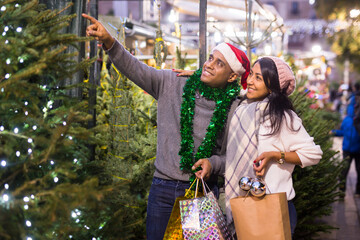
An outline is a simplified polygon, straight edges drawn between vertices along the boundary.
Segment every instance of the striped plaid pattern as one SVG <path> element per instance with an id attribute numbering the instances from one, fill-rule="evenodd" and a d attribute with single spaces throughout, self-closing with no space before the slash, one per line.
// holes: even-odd
<path id="1" fill-rule="evenodd" d="M 258 155 L 257 146 L 258 140 L 257 136 L 258 136 L 259 127 L 263 112 L 269 100 L 265 99 L 266 100 L 249 103 L 248 100 L 244 100 L 241 104 L 235 111 L 230 124 L 229 129 L 230 129 L 228 137 L 227 147 L 225 175 L 226 214 L 228 226 L 233 222 L 232 217 L 230 203 L 230 199 L 234 198 L 240 195 L 240 191 L 239 180 L 244 176 L 255 177 L 255 173 L 253 169 L 253 162 Z"/>

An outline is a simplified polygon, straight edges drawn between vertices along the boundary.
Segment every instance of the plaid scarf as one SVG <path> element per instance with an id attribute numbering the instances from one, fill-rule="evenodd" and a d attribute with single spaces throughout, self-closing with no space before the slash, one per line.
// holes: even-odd
<path id="1" fill-rule="evenodd" d="M 258 134 L 261 118 L 262 120 L 263 113 L 268 103 L 268 99 L 267 98 L 262 101 L 253 102 L 249 102 L 249 100 L 244 100 L 235 111 L 230 123 L 229 129 L 230 129 L 228 137 L 227 146 L 225 177 L 226 214 L 228 225 L 232 225 L 233 220 L 232 217 L 230 203 L 230 199 L 237 197 L 241 194 L 239 183 L 241 177 L 246 176 L 254 178 L 255 177 L 255 173 L 253 169 L 253 161 L 257 158 L 258 154 L 257 146 L 258 144 Z"/>

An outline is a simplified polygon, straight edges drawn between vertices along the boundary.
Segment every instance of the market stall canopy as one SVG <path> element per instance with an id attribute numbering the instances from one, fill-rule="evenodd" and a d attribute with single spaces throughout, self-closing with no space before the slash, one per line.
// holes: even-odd
<path id="1" fill-rule="evenodd" d="M 141 36 L 145 38 L 156 39 L 156 32 L 157 28 L 131 19 L 118 17 L 119 16 L 111 16 L 99 15 L 99 21 L 105 24 L 106 28 L 113 36 L 117 37 L 119 33 L 118 27 L 125 24 L 125 28 L 124 30 L 127 37 L 132 36 Z M 174 43 L 179 44 L 179 39 L 166 32 L 163 32 L 163 40 Z M 186 39 L 182 39 L 182 45 L 191 48 L 196 48 L 198 47 L 197 43 L 191 40 Z M 125 23 L 122 22 L 125 20 Z"/>
<path id="2" fill-rule="evenodd" d="M 246 15 L 245 0 L 207 0 L 207 13 L 208 19 L 211 18 L 220 21 L 245 21 Z M 252 7 L 252 13 L 257 15 L 260 21 L 275 21 L 277 27 L 283 26 L 283 20 L 276 10 L 272 5 L 264 4 L 257 0 L 254 0 Z M 199 0 L 165 0 L 170 4 L 178 11 L 182 13 L 195 16 L 199 16 Z"/>

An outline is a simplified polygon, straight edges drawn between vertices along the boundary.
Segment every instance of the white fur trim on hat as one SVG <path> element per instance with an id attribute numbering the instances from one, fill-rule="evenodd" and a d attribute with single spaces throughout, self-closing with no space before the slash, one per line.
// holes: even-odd
<path id="1" fill-rule="evenodd" d="M 223 42 L 212 49 L 212 53 L 216 50 L 220 52 L 224 57 L 230 66 L 230 67 L 233 71 L 241 76 L 246 70 L 242 65 L 240 61 L 235 54 L 228 44 Z"/>

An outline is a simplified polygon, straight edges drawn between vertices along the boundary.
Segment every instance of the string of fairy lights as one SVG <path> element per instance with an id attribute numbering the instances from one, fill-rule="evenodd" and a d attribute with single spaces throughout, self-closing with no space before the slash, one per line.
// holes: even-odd
<path id="1" fill-rule="evenodd" d="M 18 144 L 20 150 L 15 150 L 12 156 L 8 156 L 9 159 L 0 159 L 0 171 L 11 167 L 18 162 L 24 162 L 23 160 L 34 154 L 37 142 L 36 138 L 26 136 L 31 134 L 36 135 L 38 131 L 42 130 L 40 125 L 25 123 L 26 127 L 24 126 L 9 127 L 6 123 L 0 121 L 0 135 L 10 135 L 13 137 L 21 139 L 21 144 Z M 23 208 L 24 212 L 32 210 L 39 200 L 36 191 L 25 195 L 16 195 L 10 191 L 15 188 L 13 182 L 7 180 L 0 188 L 0 206 L 8 209 L 15 205 L 15 202 Z M 3 26 L 0 22 L 0 42 L 11 45 L 14 41 L 10 40 L 16 35 L 16 39 L 21 39 L 21 35 L 25 35 L 28 29 L 24 26 L 15 27 L 10 24 Z M 24 64 L 28 59 L 27 55 L 21 55 L 19 56 L 10 56 L 4 58 L 8 70 L 4 74 L 0 73 L 0 81 L 3 80 L 11 81 L 17 72 L 10 66 L 15 65 Z M 44 164 L 38 165 L 39 169 L 51 166 L 50 173 L 52 180 L 55 184 L 61 184 L 62 180 L 60 176 L 55 171 L 55 166 L 58 164 L 56 160 L 49 160 Z M 28 214 L 24 214 L 25 218 L 24 223 L 25 228 L 29 229 L 27 232 L 26 240 L 36 240 L 32 235 L 32 231 L 36 231 L 36 220 L 29 218 Z M 30 106 L 33 102 L 29 100 L 23 100 L 23 106 L 16 109 L 10 109 L 11 113 L 17 115 L 22 114 L 28 117 L 31 113 Z M 78 224 L 85 229 L 90 230 L 89 226 L 85 224 L 81 218 L 84 215 L 80 209 L 75 209 L 70 212 L 70 216 L 74 222 Z M 43 105 L 40 108 L 43 113 L 44 119 L 53 107 L 55 102 L 51 100 L 41 104 Z M 17 3 L 10 7 L 0 5 L 0 14 L 3 12 L 13 10 L 13 7 L 18 8 L 21 6 Z M 47 85 L 39 85 L 37 86 L 45 92 L 50 91 L 51 87 Z M 105 226 L 106 222 L 102 222 L 92 228 L 101 229 Z M 80 158 L 73 158 L 73 164 L 80 164 L 81 160 Z M 65 121 L 59 123 L 65 126 L 71 124 Z M 74 140 L 74 137 L 67 135 L 68 140 Z M 7 90 L 4 88 L 0 88 L 0 92 L 3 93 Z M 68 238 L 73 239 L 74 235 L 68 235 Z M 100 238 L 91 237 L 91 240 L 97 240 Z M 147 161 L 154 159 L 154 157 L 146 160 Z M 64 133 L 60 135 L 64 138 Z M 120 177 L 114 176 L 120 179 Z"/>
<path id="2" fill-rule="evenodd" d="M 9 190 L 10 187 L 8 183 L 4 183 L 4 188 L 3 193 L 0 199 L 0 203 L 6 208 L 10 208 L 12 204 L 11 203 L 12 199 Z M 34 193 L 29 196 L 24 196 L 22 200 L 24 204 L 23 207 L 24 210 L 28 210 L 33 201 L 36 201 Z M 80 221 L 79 217 L 81 216 L 81 211 L 77 209 L 73 210 L 75 211 L 71 211 L 71 217 L 74 219 L 75 223 L 79 223 Z M 3 168 L 8 167 L 10 164 L 3 158 L 0 162 L 0 166 Z M 25 221 L 25 226 L 29 228 L 33 226 L 32 222 L 28 218 Z M 55 173 L 52 175 L 54 183 L 58 183 L 60 179 Z M 16 135 L 20 135 L 20 131 L 18 127 L 15 127 L 12 132 Z M 32 147 L 35 147 L 34 141 L 32 138 L 28 138 L 27 141 Z M 2 124 L 0 127 L 0 133 L 6 131 L 5 127 Z M 20 158 L 21 154 L 19 150 L 15 153 L 18 158 Z M 27 236 L 25 240 L 35 240 L 31 236 Z M 73 158 L 73 163 L 76 164 L 79 162 L 77 158 Z M 49 160 L 50 165 L 55 165 L 55 160 Z M 30 154 L 33 152 L 32 148 L 28 148 L 27 153 Z M 33 125 L 32 128 L 34 131 L 38 129 L 37 125 Z M 104 223 L 100 225 L 99 229 L 103 229 Z M 74 138 L 72 136 L 68 136 L 69 140 L 71 140 Z M 48 104 L 48 108 L 52 108 L 52 104 Z M 66 126 L 66 121 L 63 121 L 62 125 Z M 83 228 L 90 229 L 86 224 Z M 70 234 L 69 237 L 71 239 L 74 237 Z M 94 236 L 91 240 L 97 240 Z M 28 105 L 28 102 L 25 102 L 25 105 Z M 40 169 L 43 166 L 39 165 Z"/>
<path id="3" fill-rule="evenodd" d="M 10 183 L 6 182 L 0 188 L 0 205 L 8 210 L 16 203 L 21 203 L 25 212 L 31 208 L 31 206 L 36 204 L 36 194 L 26 195 L 19 199 L 16 198 L 11 195 L 11 187 Z M 16 157 L 14 161 L 19 160 L 20 163 L 22 157 L 29 157 L 33 152 L 36 145 L 34 139 L 26 136 L 26 133 L 22 133 L 23 128 L 19 126 L 10 129 L 4 123 L 2 126 L 0 122 L 0 135 L 10 135 L 13 137 L 26 140 L 27 144 L 29 145 L 23 153 L 21 150 L 15 150 L 14 153 Z M 13 35 L 13 33 L 24 34 L 23 27 L 4 26 L 0 38 L 6 38 Z M 5 63 L 9 66 L 19 64 L 17 63 L 23 64 L 26 59 L 24 56 L 19 56 L 16 61 L 10 57 L 5 59 Z M 9 160 L 10 159 L 0 159 L 0 170 L 5 170 L 15 164 L 13 159 Z M 81 210 L 75 208 L 71 213 L 71 217 L 73 218 L 75 223 L 80 223 Z M 53 107 L 54 102 L 50 99 L 42 109 L 45 116 Z M 59 183 L 62 181 L 55 171 L 50 174 L 54 183 Z M 28 228 L 34 228 L 36 227 L 30 219 L 25 219 L 24 225 Z M 20 111 L 16 109 L 12 113 L 19 114 L 22 112 L 25 116 L 29 116 L 29 110 Z M 3 79 L 11 81 L 12 73 L 8 72 L 3 75 Z M 36 131 L 40 129 L 35 123 L 34 125 L 25 127 L 28 129 L 32 129 L 32 131 Z M 31 234 L 31 231 L 29 231 L 28 236 L 25 237 L 26 240 L 36 240 Z M 11 9 L 4 5 L 0 7 L 0 13 Z M 45 91 L 50 90 L 47 85 L 40 86 L 40 88 Z M 55 166 L 56 162 L 53 160 L 49 160 L 49 166 Z M 73 164 L 80 164 L 80 161 L 76 158 L 73 159 Z M 9 39 L 4 39 L 3 44 L 10 44 Z M 25 108 L 29 106 L 29 101 L 24 101 Z M 64 127 L 68 124 L 65 120 L 61 123 Z M 100 223 L 99 229 L 104 228 L 104 223 Z M 20 5 L 17 2 L 14 7 L 19 9 Z M 82 226 L 89 231 L 90 227 L 86 225 Z M 1 87 L 0 92 L 4 94 L 5 89 Z M 66 136 L 69 140 L 73 140 L 73 136 Z M 24 144 L 19 144 L 19 148 L 24 148 Z M 94 236 L 91 240 L 98 240 Z M 44 166 L 39 165 L 39 169 Z M 72 235 L 67 236 L 72 239 Z M 64 134 L 60 135 L 64 137 Z"/>
<path id="4" fill-rule="evenodd" d="M 11 194 L 9 191 L 10 187 L 8 183 L 5 183 L 3 193 L 0 199 L 0 202 L 4 207 L 9 208 L 11 207 Z M 31 206 L 31 201 L 35 201 L 35 195 L 31 194 L 30 196 L 24 196 L 22 200 L 24 201 L 23 209 L 28 211 L 29 207 L 29 203 Z M 79 223 L 80 220 L 78 218 L 82 213 L 76 208 L 71 214 L 72 218 L 76 218 L 75 223 Z M 35 147 L 34 141 L 32 138 L 28 138 L 27 141 L 31 146 L 27 151 L 27 154 L 31 154 L 33 151 L 31 147 Z M 10 166 L 6 160 L 2 159 L 0 162 L 0 166 L 3 168 Z M 32 227 L 32 223 L 29 219 L 25 219 L 25 226 L 29 228 Z M 56 174 L 52 174 L 54 183 L 59 183 L 59 178 Z M 13 128 L 13 133 L 16 135 L 20 135 L 20 131 L 18 127 Z M 21 158 L 21 153 L 18 149 L 15 153 L 16 157 Z M 0 132 L 5 132 L 6 130 L 2 124 L 0 127 Z M 33 240 L 32 236 L 27 236 L 25 240 Z M 38 129 L 37 125 L 33 125 L 32 128 L 34 131 Z M 55 161 L 50 159 L 50 165 L 55 165 Z M 73 162 L 75 165 L 78 161 L 78 159 L 74 158 Z M 89 226 L 84 225 L 85 229 L 89 229 Z M 67 123 L 64 121 L 62 124 L 65 126 Z M 71 136 L 67 137 L 71 140 L 73 139 Z M 70 234 L 68 238 L 73 238 Z M 27 101 L 24 105 L 28 105 Z M 51 109 L 52 107 L 50 104 L 49 106 Z M 42 167 L 40 164 L 39 166 L 41 169 Z M 97 240 L 94 237 L 93 240 Z"/>

